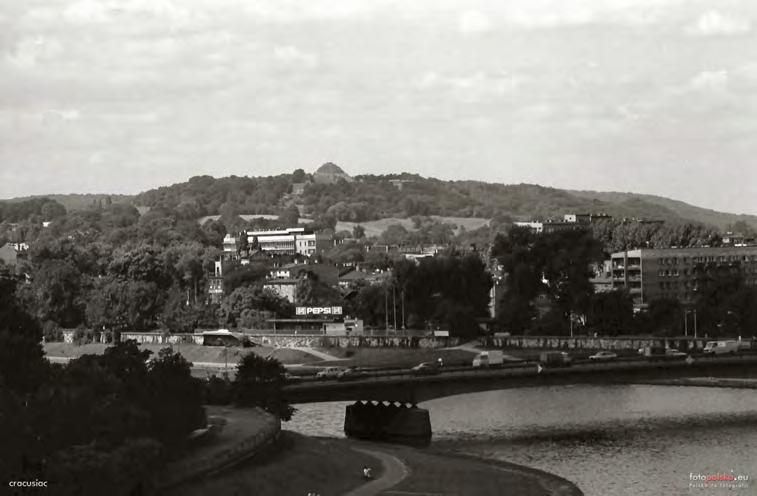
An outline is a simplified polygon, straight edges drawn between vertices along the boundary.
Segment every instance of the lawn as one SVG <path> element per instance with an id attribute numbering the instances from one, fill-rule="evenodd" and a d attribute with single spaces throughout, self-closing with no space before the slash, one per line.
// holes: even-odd
<path id="1" fill-rule="evenodd" d="M 343 230 L 352 231 L 353 227 L 359 224 L 365 229 L 366 236 L 379 236 L 389 225 L 396 224 L 400 224 L 409 231 L 415 231 L 411 218 L 396 218 L 392 217 L 359 223 L 342 221 L 339 221 L 336 226 L 336 231 Z M 490 219 L 473 217 L 469 218 L 459 217 L 454 217 L 432 216 L 433 219 L 443 223 L 448 223 L 458 225 L 457 233 L 460 227 L 464 227 L 468 231 L 477 229 L 481 227 L 489 224 Z"/>
<path id="2" fill-rule="evenodd" d="M 423 362 L 436 362 L 438 358 L 442 358 L 446 366 L 470 366 L 475 353 L 463 350 L 443 350 L 422 348 L 410 349 L 375 348 L 325 348 L 320 351 L 337 356 L 346 358 L 346 360 L 320 362 L 320 365 L 333 365 L 342 367 L 353 366 L 372 368 L 408 368 Z"/>

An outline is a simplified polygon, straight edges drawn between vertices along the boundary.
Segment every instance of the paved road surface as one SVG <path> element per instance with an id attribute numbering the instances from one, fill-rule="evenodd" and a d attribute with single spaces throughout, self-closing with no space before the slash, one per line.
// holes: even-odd
<path id="1" fill-rule="evenodd" d="M 385 452 L 373 449 L 353 448 L 354 450 L 376 458 L 380 461 L 383 466 L 384 470 L 381 476 L 349 492 L 344 496 L 372 496 L 380 494 L 386 490 L 396 485 L 408 476 L 409 472 L 408 468 L 400 459 Z"/>

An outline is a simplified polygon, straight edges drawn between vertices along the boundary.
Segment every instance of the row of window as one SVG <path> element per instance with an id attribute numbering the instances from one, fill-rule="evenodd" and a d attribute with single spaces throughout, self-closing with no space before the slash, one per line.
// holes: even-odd
<path id="1" fill-rule="evenodd" d="M 710 255 L 708 256 L 697 256 L 691 257 L 685 256 L 680 259 L 683 264 L 695 263 L 722 262 L 757 262 L 757 255 L 720 255 L 718 256 Z M 676 265 L 680 262 L 678 257 L 663 257 L 658 259 L 658 265 Z"/>

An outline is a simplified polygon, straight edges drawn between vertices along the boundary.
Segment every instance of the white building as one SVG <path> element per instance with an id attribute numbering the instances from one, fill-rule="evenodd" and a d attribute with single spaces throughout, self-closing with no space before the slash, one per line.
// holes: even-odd
<path id="1" fill-rule="evenodd" d="M 329 237 L 313 233 L 307 233 L 304 227 L 288 228 L 284 230 L 256 231 L 247 231 L 248 242 L 250 246 L 266 253 L 275 254 L 286 254 L 290 255 L 297 254 L 308 256 L 315 254 L 329 247 L 332 242 Z"/>

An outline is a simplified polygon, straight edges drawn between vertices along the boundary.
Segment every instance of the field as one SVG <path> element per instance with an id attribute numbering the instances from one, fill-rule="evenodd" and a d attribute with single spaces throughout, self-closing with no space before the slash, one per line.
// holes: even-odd
<path id="1" fill-rule="evenodd" d="M 359 224 L 365 229 L 366 236 L 379 236 L 389 225 L 396 224 L 400 224 L 410 231 L 414 231 L 413 221 L 409 218 L 395 218 L 393 217 L 360 223 L 339 221 L 336 226 L 336 231 L 345 230 L 352 231 L 353 227 Z M 431 216 L 433 219 L 443 223 L 457 224 L 456 235 L 459 231 L 459 227 L 463 227 L 467 230 L 474 230 L 489 224 L 490 219 L 482 218 L 475 218 Z"/>

